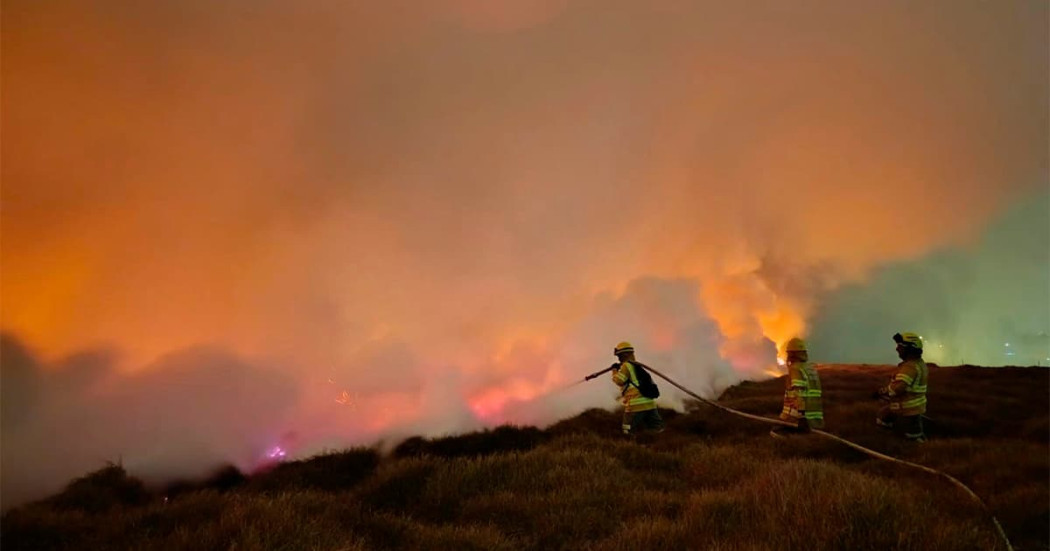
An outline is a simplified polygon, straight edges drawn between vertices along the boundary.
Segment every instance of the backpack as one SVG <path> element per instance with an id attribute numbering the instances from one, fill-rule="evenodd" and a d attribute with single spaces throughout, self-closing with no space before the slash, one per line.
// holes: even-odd
<path id="1" fill-rule="evenodd" d="M 636 361 L 629 361 L 634 367 L 635 376 L 638 382 L 637 387 L 644 398 L 655 399 L 661 395 L 658 387 L 653 381 L 652 377 L 646 369 L 644 365 Z M 634 384 L 630 380 L 628 384 Z"/>

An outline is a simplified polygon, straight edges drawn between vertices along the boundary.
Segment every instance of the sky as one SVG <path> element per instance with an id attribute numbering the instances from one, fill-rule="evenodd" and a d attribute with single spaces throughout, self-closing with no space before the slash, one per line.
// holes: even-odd
<path id="1" fill-rule="evenodd" d="M 52 491 L 69 478 L 117 458 L 146 478 L 194 474 L 225 460 L 248 468 L 275 445 L 303 455 L 327 447 L 465 430 L 506 422 L 545 424 L 590 407 L 615 407 L 616 387 L 603 381 L 567 386 L 611 362 L 614 343 L 629 339 L 646 360 L 708 397 L 741 380 L 770 377 L 777 344 L 805 335 L 817 362 L 893 363 L 892 333 L 911 330 L 928 337 L 930 359 L 945 363 L 1050 365 L 1050 181 L 1048 174 L 1048 16 L 1046 2 L 746 2 L 571 0 L 388 2 L 197 0 L 7 1 L 3 19 L 0 312 L 3 422 L 3 506 Z"/>

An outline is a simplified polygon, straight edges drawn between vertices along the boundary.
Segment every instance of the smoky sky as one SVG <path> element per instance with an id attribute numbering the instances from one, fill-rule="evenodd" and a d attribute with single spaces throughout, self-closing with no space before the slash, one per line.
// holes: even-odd
<path id="1" fill-rule="evenodd" d="M 898 331 L 920 330 L 926 342 L 925 358 L 946 365 L 1050 365 L 1050 193 L 1043 192 L 1016 206 L 989 226 L 980 240 L 966 247 L 939 250 L 915 261 L 892 263 L 878 268 L 865 283 L 846 286 L 825 300 L 815 317 L 811 341 L 821 349 L 818 355 L 828 362 L 886 363 L 893 359 L 889 336 Z"/>
<path id="2" fill-rule="evenodd" d="M 925 331 L 964 361 L 994 363 L 999 351 L 974 339 L 1022 339 L 1033 352 L 1046 328 L 1048 150 L 1048 12 L 1043 2 L 688 2 L 530 0 L 502 3 L 462 0 L 428 2 L 24 1 L 5 2 L 2 42 L 2 300 L 5 474 L 9 464 L 9 421 L 22 423 L 25 459 L 54 452 L 41 443 L 68 428 L 54 404 L 76 404 L 81 418 L 117 426 L 106 445 L 146 459 L 170 455 L 89 392 L 124 393 L 111 402 L 134 412 L 147 407 L 133 389 L 170 385 L 181 404 L 198 395 L 219 405 L 201 410 L 230 421 L 181 449 L 234 462 L 267 437 L 288 440 L 303 450 L 410 433 L 454 431 L 504 421 L 547 422 L 589 406 L 611 406 L 616 390 L 603 381 L 563 391 L 564 385 L 609 363 L 614 343 L 631 339 L 641 353 L 710 395 L 743 378 L 764 376 L 777 344 L 796 334 L 813 337 L 835 361 L 893 361 L 878 353 L 888 331 Z M 249 434 L 233 449 L 213 445 L 235 428 Z M 179 431 L 147 415 L 161 433 Z M 164 396 L 159 411 L 178 411 Z"/>

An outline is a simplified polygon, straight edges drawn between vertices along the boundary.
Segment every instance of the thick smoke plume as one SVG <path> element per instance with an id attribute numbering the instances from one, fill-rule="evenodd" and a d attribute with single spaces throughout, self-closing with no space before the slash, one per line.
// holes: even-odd
<path id="1" fill-rule="evenodd" d="M 4 3 L 2 188 L 3 480 L 5 506 L 113 457 L 159 477 L 197 471 L 213 460 L 249 465 L 273 445 L 300 453 L 416 432 L 440 433 L 508 421 L 545 423 L 589 406 L 611 405 L 616 390 L 605 381 L 565 388 L 584 374 L 607 366 L 616 341 L 632 339 L 642 356 L 711 396 L 740 378 L 766 376 L 777 344 L 795 334 L 812 335 L 836 361 L 891 360 L 875 349 L 896 330 L 926 331 L 962 361 L 995 359 L 989 350 L 966 350 L 975 335 L 1022 339 L 1035 351 L 1046 328 L 1046 259 L 1002 254 L 1020 241 L 995 233 L 1007 228 L 1036 253 L 1050 238 L 1041 212 L 1017 210 L 1017 203 L 1046 200 L 1048 161 L 1047 8 L 1042 2 L 746 3 L 523 0 L 505 3 L 458 0 L 431 2 L 13 1 Z M 940 274 L 965 295 L 913 292 L 919 274 Z M 1017 317 L 1005 304 L 1027 305 Z"/>

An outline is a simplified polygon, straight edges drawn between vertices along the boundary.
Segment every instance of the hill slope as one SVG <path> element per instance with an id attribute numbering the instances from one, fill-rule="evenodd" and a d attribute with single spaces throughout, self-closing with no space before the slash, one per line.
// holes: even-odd
<path id="1" fill-rule="evenodd" d="M 3 549 L 495 549 L 552 548 L 637 549 L 642 543 L 658 549 L 758 550 L 791 548 L 956 550 L 1000 548 L 988 518 L 954 486 L 929 475 L 875 459 L 813 435 L 777 441 L 767 436 L 768 427 L 698 404 L 684 415 L 664 410 L 669 430 L 654 439 L 636 443 L 618 436 L 619 413 L 593 409 L 545 429 L 505 427 L 456 437 L 406 440 L 387 457 L 363 448 L 287 463 L 249 478 L 228 469 L 209 481 L 150 492 L 115 465 L 74 482 L 61 495 L 8 512 L 0 524 Z M 1050 370 L 1033 368 L 931 368 L 930 442 L 917 446 L 875 429 L 872 420 L 877 404 L 868 395 L 892 373 L 889 366 L 821 366 L 829 431 L 872 448 L 946 471 L 970 486 L 994 511 L 1018 550 L 1047 549 L 1050 523 Z M 734 386 L 719 399 L 724 405 L 753 413 L 773 415 L 779 410 L 782 379 Z"/>

